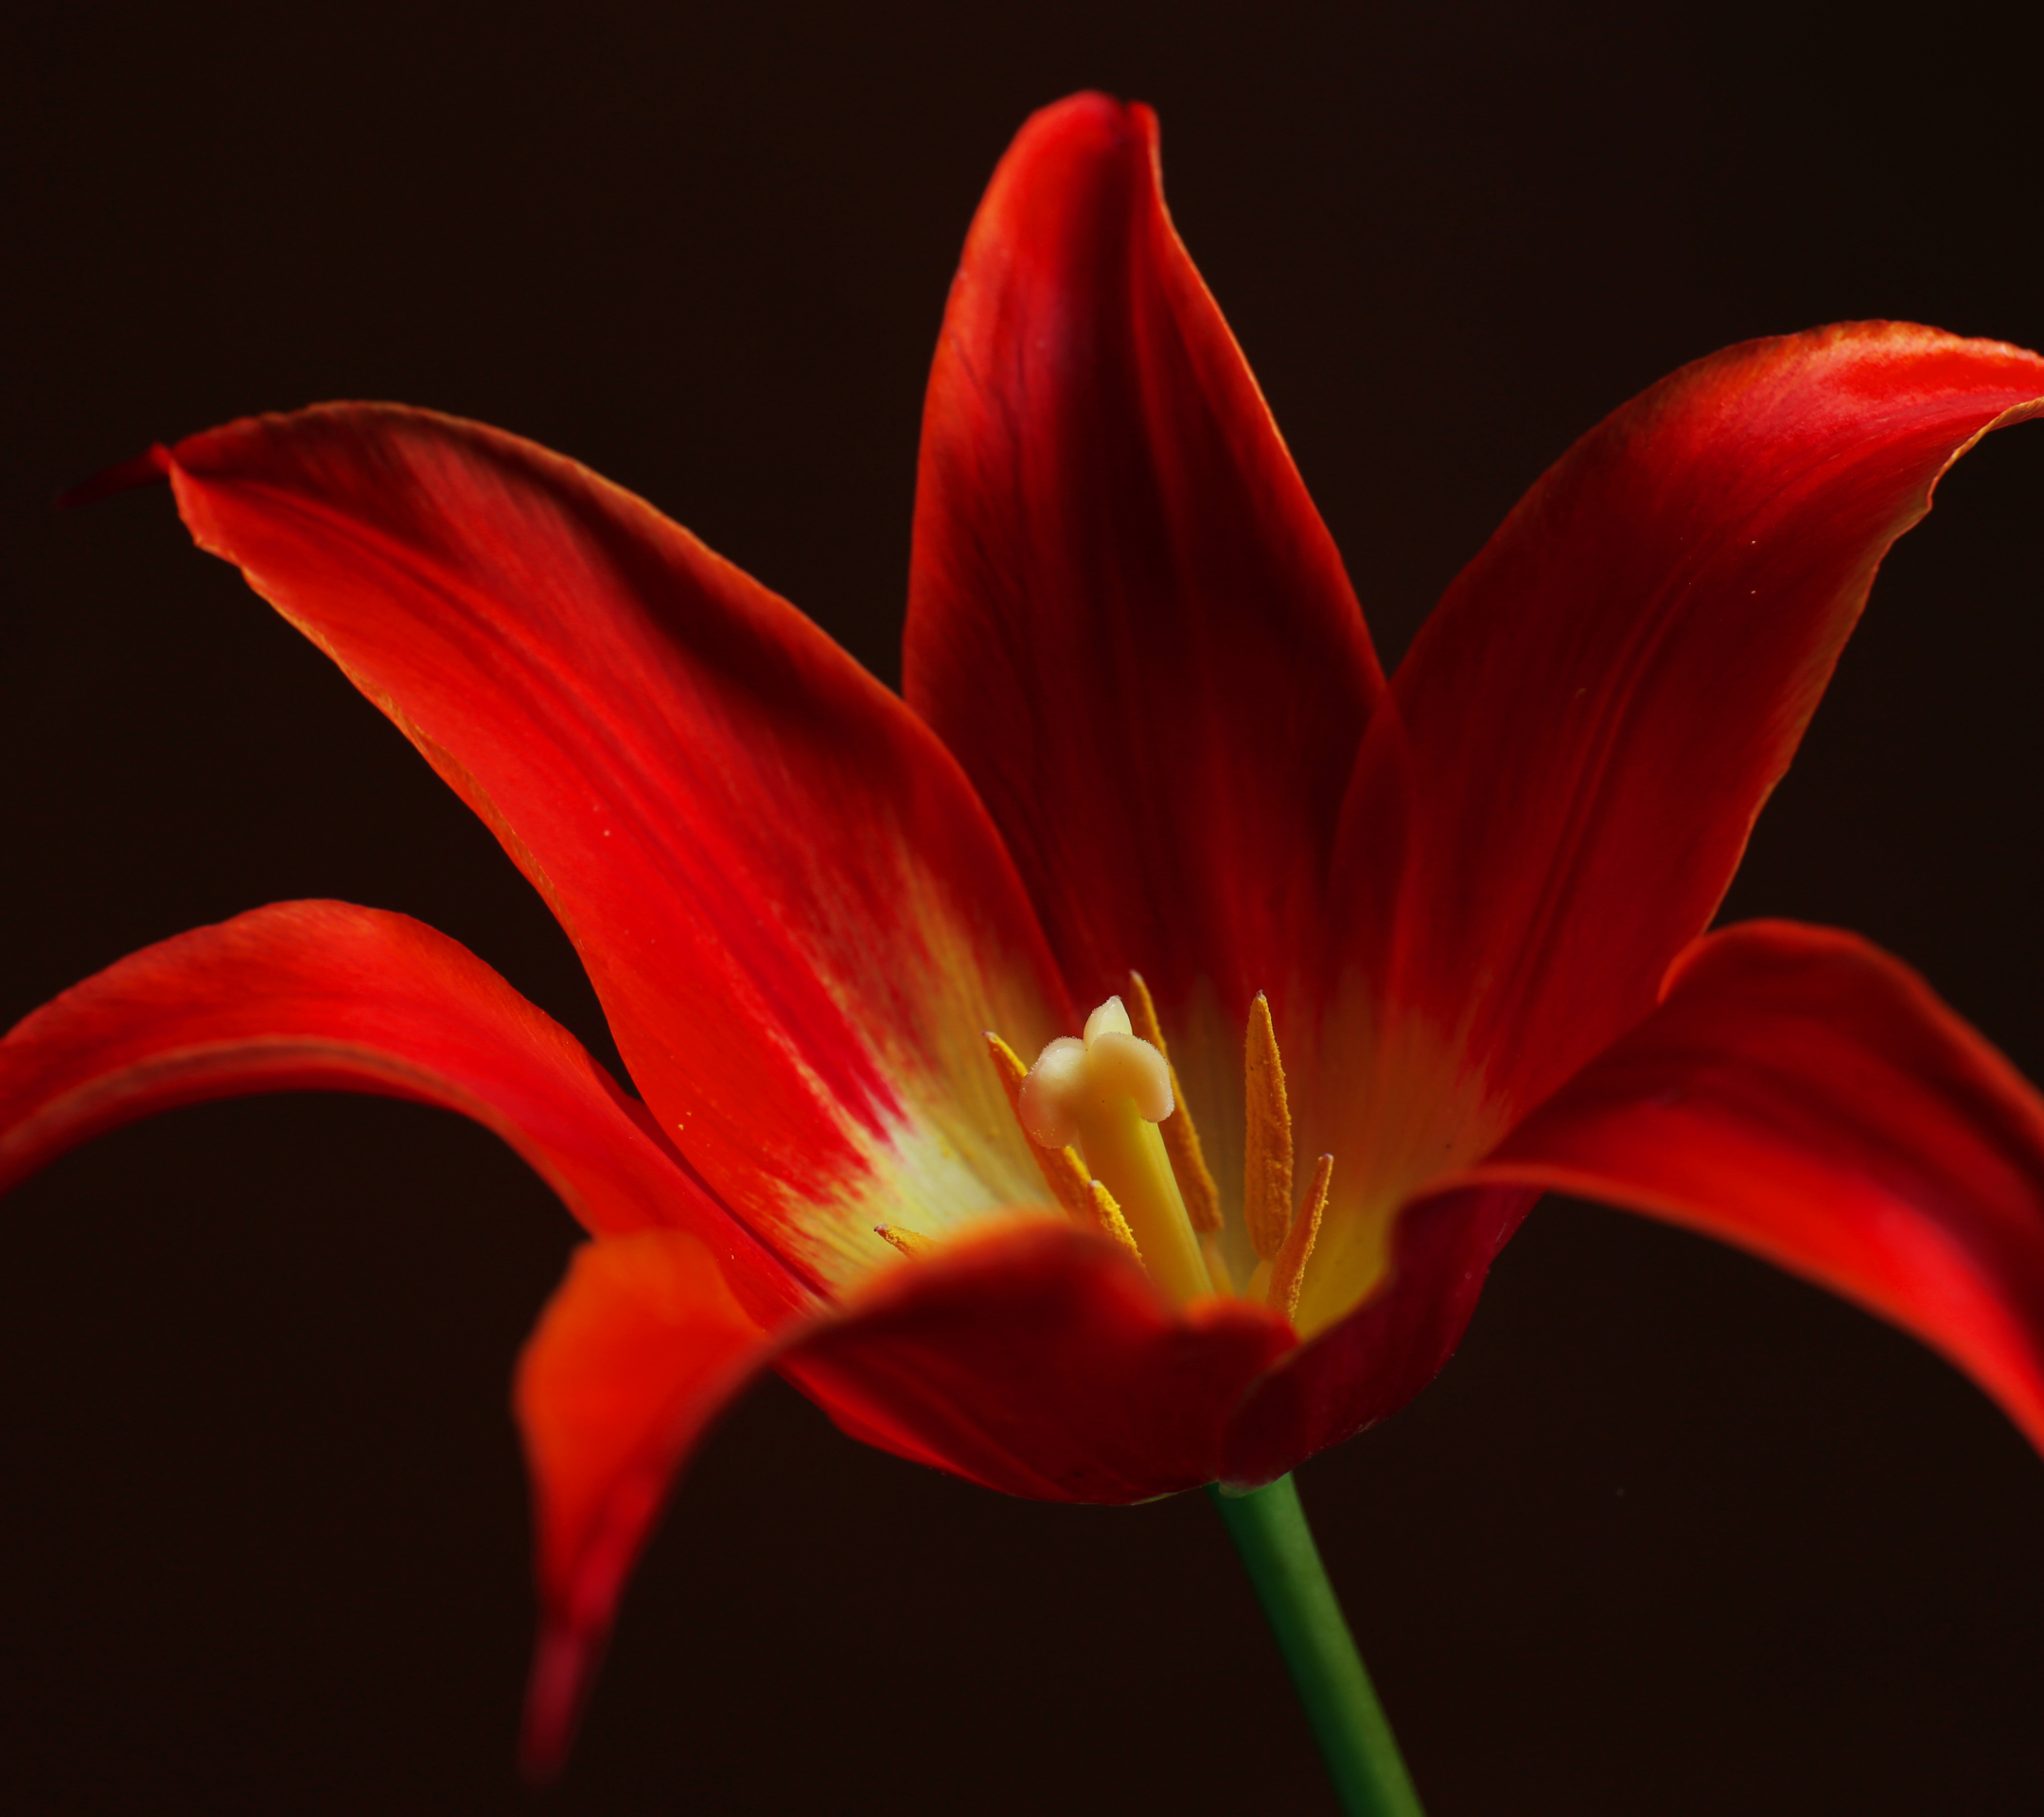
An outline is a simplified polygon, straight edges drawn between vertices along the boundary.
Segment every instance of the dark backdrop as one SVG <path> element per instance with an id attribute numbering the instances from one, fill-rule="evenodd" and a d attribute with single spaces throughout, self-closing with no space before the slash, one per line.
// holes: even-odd
<path id="1" fill-rule="evenodd" d="M 59 8 L 4 28 L 6 435 L 0 437 L 0 738 L 5 738 L 0 1022 L 136 945 L 271 899 L 321 893 L 410 911 L 456 935 L 605 1053 L 594 999 L 537 899 L 395 732 L 223 566 L 192 551 L 161 490 L 56 517 L 54 492 L 158 438 L 320 397 L 397 397 L 490 420 L 564 450 L 637 489 L 812 612 L 879 675 L 894 679 L 920 394 L 950 271 L 981 183 L 1028 110 L 1087 83 L 1157 103 L 1176 218 L 1257 366 L 1390 657 L 1521 489 L 1595 418 L 1676 364 L 1746 336 L 1876 314 L 2044 344 L 2032 32 L 1985 36 L 1951 7 L 1897 34 L 1850 10 L 1145 6 L 538 8 Z M 456 1118 L 368 1100 L 294 1097 L 192 1109 L 115 1136 L 48 1170 L 0 1213 L 0 1803 L 20 1811 L 522 1811 L 510 1760 L 531 1609 L 507 1370 L 574 1233 L 513 1157 Z M 1612 1213 L 1549 1203 L 1505 1257 L 1460 1356 L 1409 1412 L 1300 1473 L 1336 1578 L 1435 1814 L 2034 1811 L 2044 1802 L 2044 1467 L 1969 1385 L 1889 1329 L 1741 1257 Z M 557 1812 L 1330 1810 L 1270 1645 L 1201 1497 L 1124 1512 L 1013 1503 L 858 1449 L 772 1384 L 714 1437 L 642 1567 Z M 2044 432 L 2022 430 L 1970 457 L 1893 559 L 1729 908 L 1851 924 L 1909 958 L 2034 1076 L 2044 1075 L 2036 608 Z"/>

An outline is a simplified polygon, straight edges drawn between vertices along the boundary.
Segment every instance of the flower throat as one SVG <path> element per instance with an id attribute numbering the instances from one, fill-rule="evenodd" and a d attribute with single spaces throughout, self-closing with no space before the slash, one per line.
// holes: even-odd
<path id="1" fill-rule="evenodd" d="M 986 1035 L 991 1056 L 1016 1119 L 1053 1198 L 1071 1217 L 1125 1246 L 1173 1303 L 1240 1291 L 1292 1318 L 1327 1201 L 1333 1157 L 1321 1155 L 1302 1203 L 1294 1202 L 1294 1138 L 1280 1057 L 1266 998 L 1260 993 L 1251 1005 L 1245 1039 L 1246 1105 L 1243 1216 L 1257 1263 L 1245 1287 L 1238 1290 L 1221 1252 L 1221 1200 L 1142 977 L 1131 972 L 1128 997 L 1111 997 L 1088 1016 L 1083 1037 L 1050 1041 L 1031 1067 L 995 1032 Z M 878 1233 L 910 1254 L 927 1247 L 926 1240 L 894 1226 Z"/>

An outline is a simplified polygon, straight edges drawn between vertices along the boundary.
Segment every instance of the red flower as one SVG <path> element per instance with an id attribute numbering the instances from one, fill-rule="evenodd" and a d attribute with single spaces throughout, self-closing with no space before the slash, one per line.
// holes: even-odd
<path id="1" fill-rule="evenodd" d="M 1458 1340 L 1490 1261 L 1541 1190 L 1560 1188 L 1716 1233 L 1879 1311 L 1950 1356 L 2044 1443 L 2044 1102 L 1901 965 L 1846 934 L 1777 923 L 1704 929 L 1893 540 L 1922 515 L 1941 472 L 1983 432 L 2044 409 L 2044 360 L 1910 326 L 1857 325 L 1734 348 L 1677 373 L 1594 430 L 1541 481 L 1455 584 L 1387 685 L 1345 575 L 1239 353 L 1163 212 L 1148 111 L 1081 96 L 1030 121 L 994 178 L 953 291 L 927 399 L 901 700 L 802 618 L 643 503 L 562 458 L 485 428 L 393 407 L 338 406 L 233 424 L 152 454 L 190 528 L 344 667 L 493 829 L 577 943 L 643 1103 L 471 955 L 407 918 L 326 902 L 277 905 L 137 953 L 28 1017 L 0 1050 L 0 1182 L 148 1110 L 231 1093 L 326 1085 L 445 1103 L 495 1128 L 553 1184 L 591 1233 L 521 1362 L 517 1396 L 537 1487 L 544 1624 L 527 1741 L 554 1759 L 636 1547 L 703 1424 L 759 1369 L 779 1368 L 855 1437 L 1016 1494 L 1124 1503 L 1218 1479 L 1260 1482 L 1398 1408 Z M 1198 1118 L 1225 1226 L 1209 1235 L 1189 1159 L 1119 1191 L 1148 1275 L 1084 1198 L 1059 1211 L 982 1042 L 990 1029 L 1030 1055 L 1130 980 L 1144 975 L 1181 1081 L 1172 1135 Z M 1293 1204 L 1287 1128 L 1335 1159 L 1324 1212 Z"/>

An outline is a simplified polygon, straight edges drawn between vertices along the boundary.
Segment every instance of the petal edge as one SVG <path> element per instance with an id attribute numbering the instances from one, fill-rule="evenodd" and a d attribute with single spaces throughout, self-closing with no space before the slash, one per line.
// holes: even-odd
<path id="1" fill-rule="evenodd" d="M 606 1233 L 671 1224 L 689 1227 L 714 1248 L 763 1317 L 789 1310 L 804 1297 L 784 1271 L 687 1173 L 635 1104 L 569 1034 L 459 944 L 407 917 L 329 901 L 276 904 L 143 949 L 67 991 L 23 1020 L 0 1044 L 0 1188 L 10 1185 L 79 1142 L 145 1115 L 204 1100 L 274 1090 L 329 1088 L 400 1097 L 456 1110 L 491 1129 L 528 1160 L 589 1229 Z"/>
<path id="2" fill-rule="evenodd" d="M 1702 939 L 1673 967 L 1661 1007 L 1532 1115 L 1466 1178 L 1565 1191 L 1661 1218 L 1735 1244 L 1845 1297 L 1914 1334 L 1973 1378 L 2044 1451 L 2044 1098 L 1902 962 L 1847 933 L 1777 922 L 1740 924 Z"/>

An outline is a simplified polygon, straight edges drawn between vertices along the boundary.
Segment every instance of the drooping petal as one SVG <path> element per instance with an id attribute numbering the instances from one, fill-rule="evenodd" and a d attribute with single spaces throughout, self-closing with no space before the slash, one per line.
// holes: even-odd
<path id="1" fill-rule="evenodd" d="M 772 1346 L 733 1297 L 714 1256 L 690 1234 L 643 1231 L 580 1248 L 520 1357 L 513 1397 L 533 1485 L 541 1622 L 527 1700 L 520 1757 L 535 1776 L 551 1777 L 565 1755 L 581 1703 L 607 1640 L 622 1586 L 682 1461 L 711 1420 L 757 1372 Z"/>
<path id="2" fill-rule="evenodd" d="M 1393 1257 L 1386 1278 L 1377 1293 L 1288 1355 L 1252 1389 L 1229 1425 L 1220 1476 L 1226 1481 L 1254 1485 L 1268 1482 L 1303 1460 L 1396 1412 L 1431 1382 L 1454 1352 L 1473 1312 L 1491 1263 L 1539 1196 L 1539 1188 L 1475 1187 L 1439 1196 L 1403 1211 L 1392 1230 Z"/>
<path id="3" fill-rule="evenodd" d="M 1035 1219 L 960 1239 L 931 1258 L 899 1265 L 861 1291 L 839 1316 L 794 1342 L 779 1367 L 855 1436 L 1008 1492 L 1048 1500 L 1124 1504 L 1199 1485 L 1217 1475 L 1226 1419 L 1249 1385 L 1296 1340 L 1284 1319 L 1249 1301 L 1217 1297 L 1175 1312 L 1117 1245 L 1059 1220 Z"/>
<path id="4" fill-rule="evenodd" d="M 525 1759 L 539 1773 L 558 1764 L 608 1633 L 622 1584 L 673 1481 L 710 1420 L 761 1367 L 775 1366 L 855 1438 L 1005 1491 L 1050 1500 L 1127 1503 L 1194 1486 L 1218 1473 L 1225 1423 L 1247 1386 L 1295 1341 L 1283 1319 L 1243 1301 L 1218 1298 L 1174 1313 L 1119 1248 L 1053 1217 L 996 1222 L 921 1259 L 896 1263 L 837 1306 L 763 1332 L 733 1300 L 709 1253 L 688 1235 L 646 1231 L 586 1246 L 539 1324 L 520 1364 L 515 1399 L 535 1485 L 542 1622 L 527 1708 Z"/>
<path id="5" fill-rule="evenodd" d="M 741 1215 L 814 1280 L 852 1274 L 880 1253 L 872 1200 L 931 1228 L 977 1208 L 1031 1195 L 1031 1171 L 983 1057 L 982 1029 L 1038 1043 L 1069 1019 L 1054 967 L 999 838 L 956 764 L 914 715 L 801 615 L 641 502 L 571 462 L 501 432 L 413 410 L 345 405 L 241 422 L 189 439 L 164 455 L 185 520 L 201 545 L 238 564 L 257 591 L 332 656 L 490 825 L 576 941 L 634 1077 L 666 1131 Z"/>
<path id="6" fill-rule="evenodd" d="M 1224 1115 L 1239 1121 L 1241 1017 L 1259 988 L 1281 1001 L 1310 949 L 1341 792 L 1382 679 L 1349 584 L 1236 344 L 1174 231 L 1161 200 L 1155 120 L 1148 109 L 1084 94 L 1035 115 L 1002 161 L 974 223 L 948 306 L 925 407 L 905 658 L 905 694 L 959 756 L 1005 835 L 1082 1004 L 1125 989 L 1132 966 L 1150 981 L 1177 1054 L 1187 1048 L 1189 999 L 1203 981 L 1236 1085 L 1197 1106 L 1203 1129 Z"/>
<path id="7" fill-rule="evenodd" d="M 1661 1006 L 1531 1116 L 1467 1177 L 1477 1183 L 1555 1189 L 1632 1208 L 1723 1239 L 1842 1295 L 1915 1334 L 1972 1376 L 2044 1448 L 2044 1099 L 1902 963 L 1849 934 L 1780 922 L 1739 925 L 1702 940 L 1674 967 Z"/>
<path id="8" fill-rule="evenodd" d="M 1934 483 L 1987 430 L 2036 413 L 2044 397 L 2044 360 L 2018 348 L 1878 322 L 1749 344 L 1686 367 L 1614 413 L 1542 478 L 1448 591 L 1401 666 L 1362 757 L 1344 817 L 1333 888 L 1348 952 L 1374 1002 L 1373 1041 L 1415 1016 L 1431 1024 L 1507 1115 L 1524 1111 L 1648 1010 L 1669 961 L 1705 926 L 1732 875 L 1759 806 L 1788 764 L 1888 547 L 1927 511 Z M 1346 1055 L 1331 1064 L 1367 1091 L 1368 1056 Z"/>
<path id="9" fill-rule="evenodd" d="M 144 948 L 35 1011 L 0 1042 L 0 1191 L 89 1138 L 157 1111 L 213 1099 L 275 1090 L 331 1088 L 403 1098 L 459 1111 L 498 1134 L 543 1176 L 588 1229 L 605 1234 L 668 1226 L 688 1230 L 714 1253 L 757 1316 L 775 1317 L 806 1299 L 783 1268 L 691 1177 L 645 1115 L 570 1035 L 461 945 L 406 917 L 329 901 L 279 904 Z"/>

